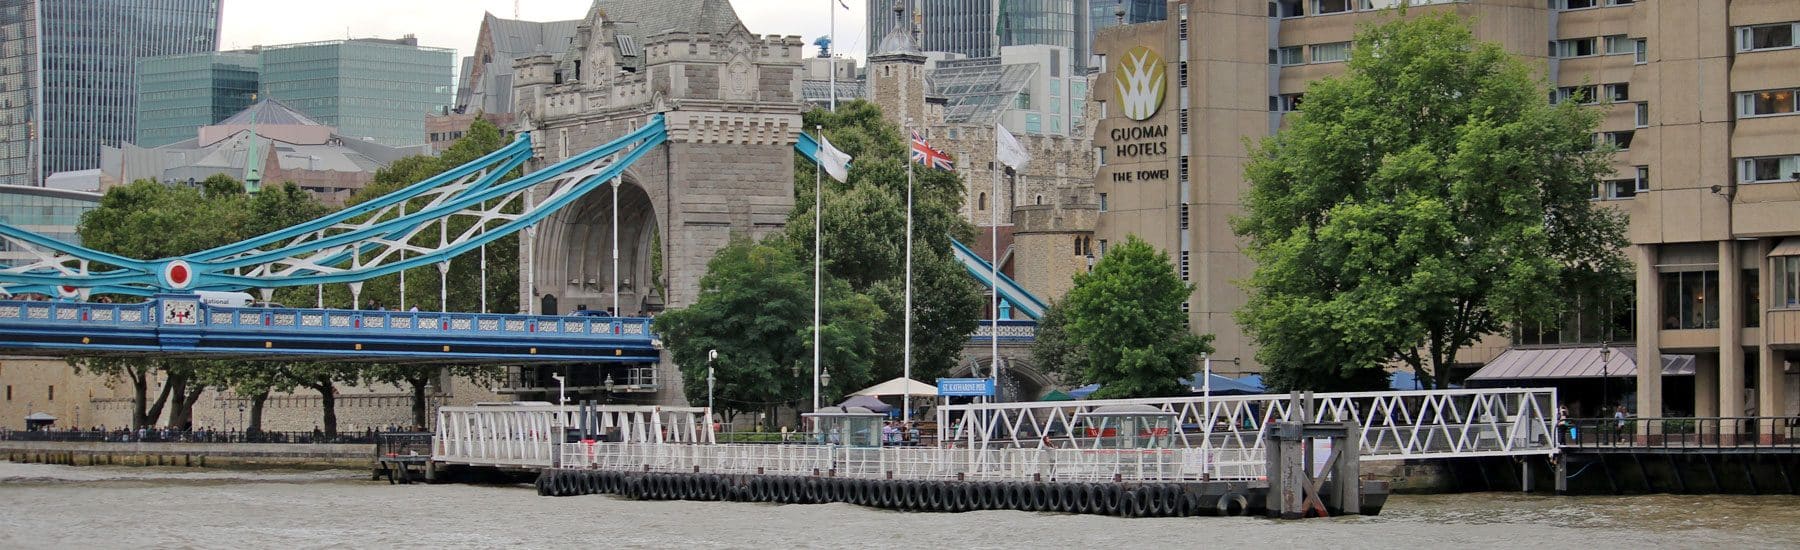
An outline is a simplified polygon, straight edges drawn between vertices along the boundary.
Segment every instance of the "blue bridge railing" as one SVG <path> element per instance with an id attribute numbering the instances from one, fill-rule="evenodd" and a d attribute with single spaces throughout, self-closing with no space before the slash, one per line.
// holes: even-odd
<path id="1" fill-rule="evenodd" d="M 128 304 L 32 301 L 0 301 L 0 350 L 39 350 L 56 355 L 128 352 L 211 352 L 241 355 L 295 355 L 374 360 L 396 357 L 418 358 L 503 359 L 543 361 L 594 360 L 656 361 L 660 345 L 648 319 L 589 316 L 544 316 L 406 311 L 223 307 L 206 305 L 192 295 L 160 295 L 153 301 Z"/>

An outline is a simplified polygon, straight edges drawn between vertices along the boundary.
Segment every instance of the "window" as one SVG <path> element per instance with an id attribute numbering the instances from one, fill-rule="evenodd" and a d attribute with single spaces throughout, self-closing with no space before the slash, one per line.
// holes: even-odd
<path id="1" fill-rule="evenodd" d="M 1755 183 L 1796 181 L 1800 175 L 1800 155 L 1739 159 L 1739 182 L 1744 183 Z"/>
<path id="2" fill-rule="evenodd" d="M 1100 212 L 1107 212 L 1109 209 L 1108 193 L 1098 193 L 1098 208 Z"/>
<path id="3" fill-rule="evenodd" d="M 1187 203 L 1183 203 L 1179 205 L 1179 229 L 1184 230 L 1189 229 L 1190 222 L 1189 218 L 1190 214 L 1190 205 Z"/>
<path id="4" fill-rule="evenodd" d="M 1773 300 L 1769 307 L 1773 309 L 1783 309 L 1800 308 L 1800 256 L 1782 256 L 1772 258 L 1773 267 L 1772 280 Z"/>
<path id="5" fill-rule="evenodd" d="M 1660 274 L 1664 305 L 1662 329 L 1694 329 L 1717 328 L 1719 316 L 1719 275 L 1717 269 L 1702 271 L 1668 272 Z"/>
<path id="6" fill-rule="evenodd" d="M 1613 132 L 1602 132 L 1601 137 L 1602 143 L 1616 147 L 1619 151 L 1625 151 L 1630 149 L 1631 143 L 1634 137 L 1634 131 L 1615 131 Z"/>
<path id="7" fill-rule="evenodd" d="M 47 401 L 54 401 L 55 395 L 55 389 L 54 385 L 49 385 L 47 388 Z"/>
<path id="8" fill-rule="evenodd" d="M 1277 112 L 1286 112 L 1299 110 L 1304 94 L 1285 94 L 1277 96 L 1270 96 L 1270 111 Z"/>
<path id="9" fill-rule="evenodd" d="M 1606 6 L 1622 6 L 1635 4 L 1637 0 L 1606 0 Z"/>
<path id="10" fill-rule="evenodd" d="M 1550 43 L 1550 56 L 1557 58 L 1569 58 L 1591 56 L 1596 55 L 1596 42 L 1594 37 L 1577 39 L 1559 40 Z"/>
<path id="11" fill-rule="evenodd" d="M 1617 180 L 1609 180 L 1602 182 L 1601 198 L 1605 200 L 1617 200 L 1634 198 L 1637 193 L 1637 185 L 1635 179 L 1621 179 Z"/>
<path id="12" fill-rule="evenodd" d="M 13 387 L 10 385 L 6 385 L 6 399 L 10 402 L 13 398 Z"/>
<path id="13" fill-rule="evenodd" d="M 1756 92 L 1739 93 L 1739 116 L 1760 116 L 1769 115 L 1792 114 L 1796 112 L 1796 100 L 1797 90 L 1791 89 L 1784 90 L 1768 90 Z"/>
<path id="14" fill-rule="evenodd" d="M 1182 61 L 1179 65 L 1179 85 L 1184 87 L 1188 85 L 1189 70 L 1188 63 Z"/>
<path id="15" fill-rule="evenodd" d="M 1558 103 L 1573 100 L 1580 104 L 1592 104 L 1598 101 L 1598 97 L 1595 86 L 1589 85 L 1585 86 L 1577 86 L 1561 87 L 1557 89 L 1556 95 L 1553 99 L 1553 103 Z"/>
<path id="16" fill-rule="evenodd" d="M 1289 46 L 1270 50 L 1270 63 L 1283 66 L 1297 65 L 1305 63 L 1303 52 L 1301 46 Z"/>
<path id="17" fill-rule="evenodd" d="M 977 207 L 978 211 L 984 211 L 988 209 L 987 204 L 987 196 L 985 192 L 983 192 L 978 194 L 978 202 Z"/>
<path id="18" fill-rule="evenodd" d="M 1352 4 L 1351 0 L 1314 0 L 1313 5 L 1315 14 L 1328 14 L 1348 12 L 1352 10 Z"/>
<path id="19" fill-rule="evenodd" d="M 1100 239 L 1098 248 L 1099 252 L 1102 256 L 1107 252 L 1108 246 L 1108 241 L 1105 239 Z"/>
<path id="20" fill-rule="evenodd" d="M 1032 108 L 1032 102 L 1030 94 L 1028 91 L 1023 91 L 1016 97 L 1015 108 L 1020 109 L 1028 110 Z"/>
<path id="21" fill-rule="evenodd" d="M 1190 131 L 1189 122 L 1189 109 L 1181 109 L 1180 111 L 1179 130 L 1180 134 L 1186 134 Z"/>
<path id="22" fill-rule="evenodd" d="M 1550 5 L 1552 9 L 1563 10 L 1570 10 L 1591 8 L 1599 6 L 1601 0 L 1551 0 Z"/>
<path id="23" fill-rule="evenodd" d="M 1026 132 L 1030 134 L 1042 134 L 1042 126 L 1041 115 L 1037 113 L 1026 113 Z"/>
<path id="24" fill-rule="evenodd" d="M 1641 193 L 1650 191 L 1650 170 L 1648 166 L 1636 166 L 1635 191 Z"/>
<path id="25" fill-rule="evenodd" d="M 1742 269 L 1741 274 L 1740 285 L 1743 305 L 1741 309 L 1744 316 L 1743 322 L 1745 327 L 1760 327 L 1761 305 L 1760 294 L 1759 269 Z"/>
<path id="26" fill-rule="evenodd" d="M 1795 27 L 1800 24 L 1792 23 L 1744 27 L 1738 28 L 1738 51 L 1748 51 L 1789 48 L 1795 47 Z"/>
<path id="27" fill-rule="evenodd" d="M 1626 35 L 1612 35 L 1604 37 L 1605 54 L 1610 55 L 1615 55 L 1630 54 L 1635 52 L 1635 41 Z"/>
<path id="28" fill-rule="evenodd" d="M 1094 150 L 1095 159 L 1098 166 L 1107 166 L 1106 151 L 1105 147 L 1095 147 Z"/>
<path id="29" fill-rule="evenodd" d="M 1638 128 L 1644 128 L 1649 126 L 1649 108 L 1647 102 L 1640 102 L 1635 105 L 1635 126 Z"/>
<path id="30" fill-rule="evenodd" d="M 1184 281 L 1188 281 L 1190 277 L 1190 252 L 1185 250 L 1179 252 L 1179 268 L 1181 279 Z"/>
<path id="31" fill-rule="evenodd" d="M 1178 160 L 1179 164 L 1178 173 L 1179 182 L 1184 184 L 1189 181 L 1189 168 L 1188 164 L 1189 157 L 1183 155 Z"/>
<path id="32" fill-rule="evenodd" d="M 1624 102 L 1629 100 L 1629 83 L 1617 83 L 1615 84 L 1607 84 L 1603 87 L 1605 96 L 1608 101 L 1617 102 Z"/>
<path id="33" fill-rule="evenodd" d="M 1304 15 L 1303 0 L 1275 0 L 1269 4 L 1271 17 L 1278 17 L 1285 18 L 1300 17 Z"/>
<path id="34" fill-rule="evenodd" d="M 1316 63 L 1337 62 L 1346 61 L 1350 58 L 1351 42 L 1339 42 L 1337 43 L 1319 44 L 1311 46 L 1312 56 L 1312 62 Z"/>

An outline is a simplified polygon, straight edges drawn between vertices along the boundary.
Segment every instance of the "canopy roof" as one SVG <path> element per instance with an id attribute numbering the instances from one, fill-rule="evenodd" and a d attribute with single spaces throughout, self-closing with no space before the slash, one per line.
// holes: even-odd
<path id="1" fill-rule="evenodd" d="M 1493 380 L 1609 378 L 1631 378 L 1637 375 L 1637 349 L 1631 346 L 1611 348 L 1610 356 L 1602 368 L 1601 348 L 1597 346 L 1547 348 L 1518 348 L 1508 349 L 1469 378 L 1470 381 Z M 1695 358 L 1691 355 L 1661 355 L 1663 376 L 1692 376 L 1695 372 Z"/>
<path id="2" fill-rule="evenodd" d="M 25 420 L 30 421 L 54 421 L 58 419 L 54 416 L 43 412 L 34 412 L 25 417 Z"/>
<path id="3" fill-rule="evenodd" d="M 902 377 L 890 380 L 853 393 L 853 395 L 878 396 L 899 396 L 904 395 L 933 397 L 937 396 L 937 388 L 932 385 Z"/>
<path id="4" fill-rule="evenodd" d="M 886 404 L 876 397 L 868 395 L 854 395 L 837 406 L 846 408 L 859 407 L 877 413 L 886 413 L 894 408 L 890 405 Z"/>

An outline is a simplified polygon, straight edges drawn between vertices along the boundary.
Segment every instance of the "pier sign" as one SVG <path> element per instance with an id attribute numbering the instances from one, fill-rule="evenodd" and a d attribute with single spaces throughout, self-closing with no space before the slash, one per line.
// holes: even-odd
<path id="1" fill-rule="evenodd" d="M 995 387 L 992 379 L 986 378 L 939 378 L 937 381 L 938 395 L 946 397 L 955 396 L 993 396 L 995 392 Z"/>

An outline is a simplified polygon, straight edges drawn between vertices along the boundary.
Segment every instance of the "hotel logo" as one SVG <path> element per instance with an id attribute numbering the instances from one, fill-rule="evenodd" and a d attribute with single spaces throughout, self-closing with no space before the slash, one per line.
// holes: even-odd
<path id="1" fill-rule="evenodd" d="M 1157 53 L 1146 47 L 1141 46 L 1130 49 L 1114 69 L 1117 98 L 1126 117 L 1136 121 L 1147 121 L 1158 112 L 1166 95 L 1167 75 L 1164 61 Z"/>

